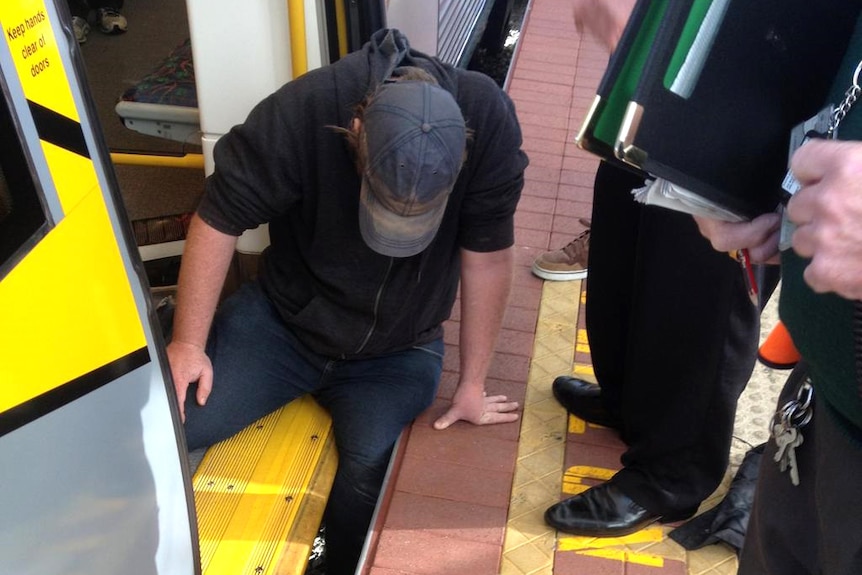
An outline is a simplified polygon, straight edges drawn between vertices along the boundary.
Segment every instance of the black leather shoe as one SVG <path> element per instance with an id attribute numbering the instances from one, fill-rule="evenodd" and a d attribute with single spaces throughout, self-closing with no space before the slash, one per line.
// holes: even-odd
<path id="1" fill-rule="evenodd" d="M 544 516 L 547 524 L 561 531 L 581 536 L 604 537 L 620 537 L 636 532 L 663 518 L 658 515 L 650 513 L 627 496 L 613 482 L 605 482 L 548 508 Z"/>
<path id="2" fill-rule="evenodd" d="M 569 412 L 588 422 L 616 429 L 621 429 L 621 419 L 619 415 L 609 412 L 602 403 L 600 386 L 572 376 L 559 376 L 554 381 L 552 387 L 553 393 L 558 402 Z"/>

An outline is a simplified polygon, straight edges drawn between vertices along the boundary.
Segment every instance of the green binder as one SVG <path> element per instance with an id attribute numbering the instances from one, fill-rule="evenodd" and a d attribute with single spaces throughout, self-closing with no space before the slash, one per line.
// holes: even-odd
<path id="1" fill-rule="evenodd" d="M 774 210 L 784 197 L 780 186 L 787 169 L 789 136 L 793 126 L 816 114 L 822 107 L 859 17 L 862 2 L 843 0 L 697 0 L 682 18 L 678 10 L 665 16 L 624 115 L 614 146 L 617 157 L 641 170 L 695 194 L 745 219 Z"/>
<path id="2" fill-rule="evenodd" d="M 669 5 L 669 0 L 639 0 L 635 5 L 615 51 L 611 56 L 608 66 L 598 88 L 597 93 L 580 130 L 575 139 L 576 145 L 606 159 L 615 160 L 614 148 L 620 126 L 628 104 L 634 94 L 642 71 L 647 61 L 652 45 Z M 677 0 L 682 4 L 689 1 Z"/>

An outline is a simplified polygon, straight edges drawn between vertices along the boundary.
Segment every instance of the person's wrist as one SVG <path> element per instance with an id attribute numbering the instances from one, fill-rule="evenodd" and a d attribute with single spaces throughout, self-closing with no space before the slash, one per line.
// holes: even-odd
<path id="1" fill-rule="evenodd" d="M 179 346 L 193 348 L 199 351 L 203 351 L 205 346 L 202 344 L 191 341 L 173 338 L 169 345 Z"/>

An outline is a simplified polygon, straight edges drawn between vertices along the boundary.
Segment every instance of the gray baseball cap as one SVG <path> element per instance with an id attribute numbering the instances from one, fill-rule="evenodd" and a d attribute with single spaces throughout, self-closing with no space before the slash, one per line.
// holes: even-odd
<path id="1" fill-rule="evenodd" d="M 422 81 L 405 80 L 383 84 L 365 110 L 364 132 L 367 149 L 367 163 L 363 174 L 359 212 L 361 234 L 366 244 L 380 254 L 396 257 L 408 257 L 420 253 L 431 243 L 443 218 L 449 197 L 460 172 L 466 144 L 465 122 L 458 104 L 449 92 L 433 84 Z"/>

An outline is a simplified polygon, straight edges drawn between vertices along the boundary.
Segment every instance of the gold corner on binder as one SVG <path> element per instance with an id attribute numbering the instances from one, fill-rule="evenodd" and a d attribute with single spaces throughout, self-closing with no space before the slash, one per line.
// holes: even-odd
<path id="1" fill-rule="evenodd" d="M 594 132 L 602 113 L 606 106 L 607 102 L 601 96 L 596 95 L 589 109 L 582 125 L 574 140 L 576 145 L 581 149 L 600 155 L 607 155 L 612 152 L 611 146 L 600 140 L 595 137 Z"/>
<path id="2" fill-rule="evenodd" d="M 615 156 L 619 159 L 638 168 L 642 168 L 647 158 L 647 152 L 640 148 L 636 147 L 633 143 L 641 122 L 644 112 L 643 106 L 632 100 L 627 106 L 618 134 L 617 140 L 614 149 Z"/>

